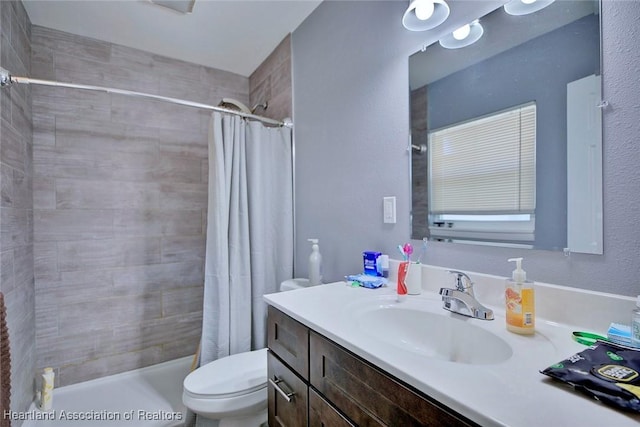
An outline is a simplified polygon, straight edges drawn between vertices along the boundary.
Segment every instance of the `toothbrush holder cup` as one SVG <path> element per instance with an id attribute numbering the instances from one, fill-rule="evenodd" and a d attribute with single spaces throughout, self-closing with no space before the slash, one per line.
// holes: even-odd
<path id="1" fill-rule="evenodd" d="M 397 281 L 403 281 L 409 295 L 419 295 L 422 291 L 422 269 L 420 264 L 414 262 L 404 261 L 400 263 Z"/>

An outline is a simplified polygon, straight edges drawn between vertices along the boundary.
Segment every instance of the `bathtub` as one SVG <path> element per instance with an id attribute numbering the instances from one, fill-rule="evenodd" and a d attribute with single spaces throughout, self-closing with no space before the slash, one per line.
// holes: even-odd
<path id="1" fill-rule="evenodd" d="M 189 372 L 192 359 L 190 356 L 147 367 L 55 389 L 53 395 L 53 410 L 45 412 L 41 411 L 33 403 L 28 412 L 14 415 L 24 420 L 23 427 L 61 427 L 65 426 L 92 427 L 172 427 L 183 426 L 185 419 L 185 408 L 182 401 L 183 380 Z"/>

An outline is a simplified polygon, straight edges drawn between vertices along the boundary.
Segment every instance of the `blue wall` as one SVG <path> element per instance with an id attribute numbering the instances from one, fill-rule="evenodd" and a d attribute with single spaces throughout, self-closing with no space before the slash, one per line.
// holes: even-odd
<path id="1" fill-rule="evenodd" d="M 529 102 L 535 100 L 537 107 L 536 152 L 536 247 L 559 250 L 566 247 L 567 225 L 566 134 L 566 88 L 568 83 L 593 74 L 599 74 L 600 60 L 599 19 L 596 15 L 589 15 L 559 29 L 555 30 L 428 85 L 428 127 L 432 130 Z M 453 55 L 464 54 L 463 50 L 445 52 Z"/>
<path id="2" fill-rule="evenodd" d="M 464 1 L 450 2 L 451 18 L 439 29 L 415 34 L 403 29 L 400 19 L 408 3 L 395 1 L 324 1 L 292 35 L 294 111 L 296 150 L 296 275 L 306 277 L 310 248 L 306 238 L 318 236 L 323 257 L 324 275 L 327 280 L 336 280 L 361 269 L 361 251 L 374 248 L 395 255 L 395 246 L 410 239 L 410 204 L 409 156 L 406 150 L 409 139 L 408 57 L 443 34 L 489 12 L 504 2 Z M 505 259 L 523 255 L 528 277 L 538 281 L 626 295 L 636 295 L 640 293 L 640 160 L 640 26 L 640 1 L 605 1 L 602 9 L 603 57 L 603 95 L 610 105 L 604 112 L 604 255 L 574 254 L 567 258 L 560 252 L 499 248 L 435 242 L 431 244 L 426 259 L 429 264 L 508 277 L 513 269 Z M 382 224 L 382 197 L 392 195 L 398 198 L 398 224 Z"/>

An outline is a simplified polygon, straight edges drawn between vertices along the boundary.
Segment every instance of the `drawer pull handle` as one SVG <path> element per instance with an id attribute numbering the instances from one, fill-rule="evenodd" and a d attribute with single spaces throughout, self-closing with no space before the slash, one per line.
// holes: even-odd
<path id="1" fill-rule="evenodd" d="M 283 384 L 287 389 L 289 388 L 287 384 L 281 379 L 277 378 L 277 376 L 274 376 L 275 380 L 269 378 L 269 382 L 282 397 L 288 402 L 289 402 L 293 401 L 293 397 L 296 393 L 292 391 L 287 392 L 282 388 L 281 384 Z"/>

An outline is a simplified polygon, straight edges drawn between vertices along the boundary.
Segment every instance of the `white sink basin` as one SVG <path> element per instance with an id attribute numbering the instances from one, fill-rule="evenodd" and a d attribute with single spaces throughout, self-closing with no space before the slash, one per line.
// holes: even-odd
<path id="1" fill-rule="evenodd" d="M 452 315 L 448 312 L 437 313 L 413 308 L 405 304 L 377 304 L 373 306 L 355 310 L 353 314 L 356 321 L 363 333 L 394 347 L 429 357 L 456 363 L 479 365 L 496 364 L 508 360 L 513 354 L 513 350 L 506 341 L 489 331 L 471 323 L 480 321 Z"/>

